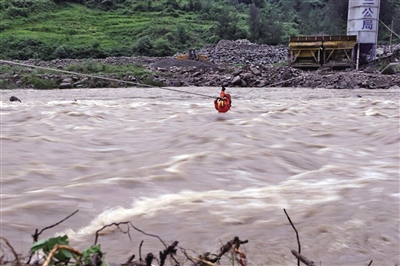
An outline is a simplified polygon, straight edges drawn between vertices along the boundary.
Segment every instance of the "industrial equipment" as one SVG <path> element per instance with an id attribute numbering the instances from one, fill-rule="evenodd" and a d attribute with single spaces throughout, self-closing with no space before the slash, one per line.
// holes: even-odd
<path id="1" fill-rule="evenodd" d="M 176 58 L 180 60 L 192 60 L 199 61 L 208 62 L 208 57 L 204 55 L 198 55 L 194 49 L 190 49 L 188 54 L 180 55 L 179 54 Z"/>
<path id="2" fill-rule="evenodd" d="M 357 43 L 357 36 L 351 35 L 349 36 L 313 36 L 291 37 L 289 45 L 289 65 L 293 67 L 304 68 L 319 68 L 323 66 L 334 68 L 343 68 L 354 67 L 354 48 Z"/>

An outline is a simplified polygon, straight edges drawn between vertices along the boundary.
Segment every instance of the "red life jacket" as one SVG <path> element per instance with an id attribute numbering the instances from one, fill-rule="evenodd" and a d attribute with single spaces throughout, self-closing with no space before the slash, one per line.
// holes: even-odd
<path id="1" fill-rule="evenodd" d="M 218 98 L 214 101 L 214 105 L 217 111 L 221 113 L 224 113 L 230 110 L 231 104 L 231 98 L 230 94 L 225 94 L 223 90 L 222 92 L 221 90 L 220 97 Z"/>

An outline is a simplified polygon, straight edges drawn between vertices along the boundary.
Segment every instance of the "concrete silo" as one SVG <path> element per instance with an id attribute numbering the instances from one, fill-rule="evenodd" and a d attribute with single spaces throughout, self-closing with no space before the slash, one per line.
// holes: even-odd
<path id="1" fill-rule="evenodd" d="M 357 35 L 357 44 L 355 48 L 354 61 L 357 61 L 357 65 L 368 62 L 375 59 L 375 52 L 377 44 L 379 20 L 380 0 L 349 0 L 348 16 L 347 31 L 347 35 Z"/>

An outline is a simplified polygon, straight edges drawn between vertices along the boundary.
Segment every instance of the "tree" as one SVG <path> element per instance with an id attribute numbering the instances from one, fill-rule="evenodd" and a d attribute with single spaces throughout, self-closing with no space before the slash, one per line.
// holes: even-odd
<path id="1" fill-rule="evenodd" d="M 296 2 L 292 0 L 281 0 L 280 2 L 279 0 L 279 5 L 277 6 L 277 10 L 278 8 L 282 11 L 280 17 L 279 15 L 279 20 L 285 22 L 292 22 L 296 20 L 297 14 L 296 9 L 295 11 L 296 3 Z"/>
<path id="2" fill-rule="evenodd" d="M 306 1 L 302 2 L 299 7 L 299 12 L 298 19 L 299 27 L 301 30 L 301 34 L 310 35 L 314 35 L 323 34 L 324 30 L 322 23 L 324 15 L 322 3 L 316 0 L 318 2 L 312 2 L 309 0 L 310 2 Z"/>
<path id="3" fill-rule="evenodd" d="M 254 5 L 259 8 L 264 8 L 265 4 L 265 1 L 263 0 L 253 0 Z"/>
<path id="4" fill-rule="evenodd" d="M 187 11 L 200 11 L 202 8 L 202 4 L 201 0 L 189 0 L 188 8 L 189 10 Z"/>
<path id="5" fill-rule="evenodd" d="M 250 7 L 249 14 L 249 21 L 250 37 L 250 41 L 255 42 L 260 36 L 260 32 L 262 24 L 258 9 L 253 3 Z"/>
<path id="6" fill-rule="evenodd" d="M 188 39 L 188 35 L 186 29 L 183 25 L 180 24 L 178 27 L 177 34 L 178 41 L 182 44 L 185 44 L 186 43 Z"/>
<path id="7" fill-rule="evenodd" d="M 166 8 L 170 7 L 177 10 L 181 8 L 179 4 L 176 0 L 166 0 L 164 4 Z"/>
<path id="8" fill-rule="evenodd" d="M 171 46 L 168 40 L 164 39 L 165 38 L 160 38 L 155 41 L 153 45 L 152 54 L 150 55 L 155 56 L 170 56 L 174 54 L 174 51 Z"/>
<path id="9" fill-rule="evenodd" d="M 274 16 L 270 16 L 263 20 L 261 29 L 264 29 L 259 39 L 260 44 L 261 43 L 273 44 L 278 44 L 282 42 L 283 31 L 283 27 L 281 23 L 274 18 Z"/>
<path id="10" fill-rule="evenodd" d="M 221 39 L 232 40 L 243 38 L 243 33 L 239 30 L 238 25 L 238 18 L 232 12 L 225 9 L 222 9 L 218 17 L 217 18 L 216 24 L 214 28 L 214 32 L 217 36 L 221 38 Z"/>
<path id="11" fill-rule="evenodd" d="M 144 36 L 138 40 L 134 47 L 134 52 L 138 55 L 151 55 L 153 47 L 149 36 Z"/>
<path id="12" fill-rule="evenodd" d="M 324 10 L 323 22 L 322 23 L 325 33 L 329 35 L 345 35 L 347 28 L 348 4 L 348 0 L 328 0 Z"/>

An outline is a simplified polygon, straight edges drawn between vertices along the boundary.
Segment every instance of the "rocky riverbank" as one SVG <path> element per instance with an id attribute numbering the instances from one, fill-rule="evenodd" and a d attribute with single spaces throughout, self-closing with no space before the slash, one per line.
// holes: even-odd
<path id="1" fill-rule="evenodd" d="M 267 87 L 271 86 L 292 87 L 309 87 L 313 88 L 322 87 L 330 89 L 348 89 L 355 88 L 378 89 L 389 89 L 400 85 L 400 72 L 390 75 L 381 74 L 378 68 L 374 69 L 370 67 L 357 71 L 353 69 L 341 71 L 333 71 L 329 69 L 322 69 L 315 71 L 304 71 L 287 66 L 287 46 L 256 45 L 246 40 L 229 41 L 223 40 L 217 44 L 200 49 L 197 53 L 208 57 L 210 62 L 203 62 L 191 60 L 179 60 L 174 57 L 120 57 L 90 60 L 91 63 L 118 66 L 122 66 L 135 64 L 145 67 L 147 74 L 146 81 L 152 80 L 151 85 L 159 85 L 175 87 L 186 86 L 208 86 Z M 0 74 L 3 84 L 14 84 L 18 87 L 23 87 L 40 89 L 41 80 L 46 80 L 60 88 L 99 87 L 131 86 L 137 83 L 146 83 L 143 78 L 129 73 L 125 75 L 103 74 L 98 71 L 85 76 L 74 73 L 62 72 L 68 70 L 71 65 L 80 65 L 87 64 L 88 60 L 66 59 L 58 59 L 51 61 L 44 61 L 30 60 L 18 63 L 28 65 L 33 65 L 45 68 L 55 69 L 59 72 L 47 72 L 43 70 L 36 74 L 36 82 L 26 82 L 26 72 L 39 72 L 34 68 L 24 67 L 23 70 Z M 397 56 L 394 60 L 400 61 L 400 43 L 392 48 Z M 388 47 L 379 47 L 377 55 L 384 56 L 388 54 Z M 107 79 L 98 79 L 92 76 L 101 76 Z M 119 83 L 118 80 L 125 80 Z"/>

